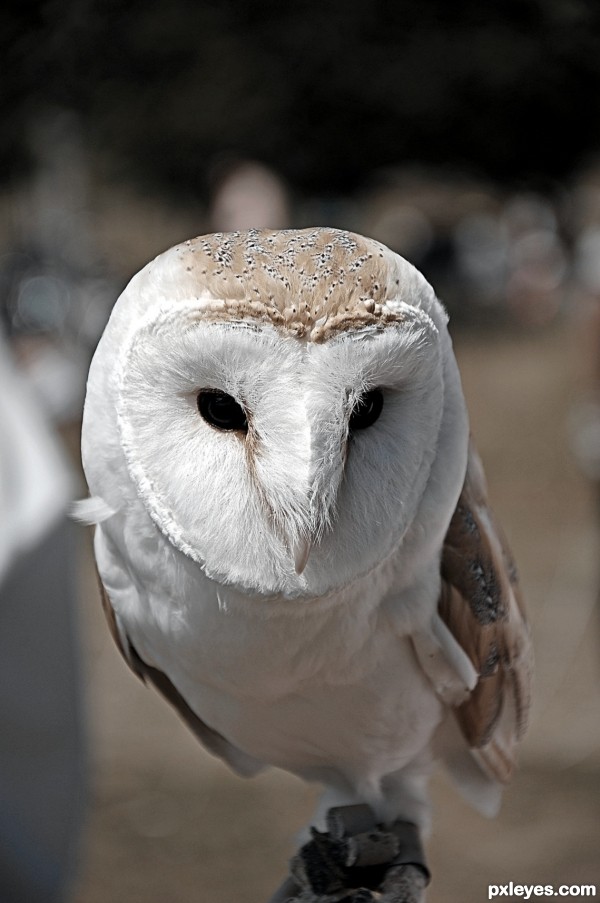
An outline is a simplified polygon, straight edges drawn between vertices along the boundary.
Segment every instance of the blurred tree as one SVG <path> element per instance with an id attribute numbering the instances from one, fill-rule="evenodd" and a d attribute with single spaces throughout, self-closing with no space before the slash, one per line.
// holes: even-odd
<path id="1" fill-rule="evenodd" d="M 480 175 L 512 181 L 559 178 L 600 148 L 600 119 L 596 110 L 600 89 L 600 5 L 593 0 L 507 0 L 492 5 L 470 0 L 327 0 L 297 0 L 289 4 L 268 0 L 173 0 L 164 4 L 127 0 L 49 0 L 30 3 L 5 0 L 0 16 L 0 48 L 4 62 L 0 106 L 4 127 L 0 140 L 0 171 L 4 179 L 23 171 L 27 164 L 27 126 L 42 110 L 55 105 L 80 113 L 91 145 L 104 165 L 142 183 L 196 196 L 207 192 L 206 174 L 212 161 L 225 150 L 265 161 L 300 190 L 342 192 L 360 187 L 373 171 L 400 163 L 444 164 Z"/>

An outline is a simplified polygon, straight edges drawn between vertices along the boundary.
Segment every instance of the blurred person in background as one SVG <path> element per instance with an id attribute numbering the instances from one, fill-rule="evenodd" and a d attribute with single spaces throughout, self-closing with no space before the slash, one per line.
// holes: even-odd
<path id="1" fill-rule="evenodd" d="M 73 478 L 45 412 L 15 362 L 5 336 L 0 334 L 0 601 L 0 722 L 2 726 L 0 745 L 0 899 L 5 903 L 58 903 L 65 900 L 76 862 L 84 811 L 86 775 L 80 693 L 81 687 L 75 617 L 76 596 L 75 543 L 65 512 L 73 491 Z"/>
<path id="2" fill-rule="evenodd" d="M 287 189 L 277 173 L 261 163 L 241 158 L 220 158 L 213 166 L 212 179 L 213 187 L 209 218 L 210 232 L 224 232 L 251 229 L 289 229 L 291 216 Z"/>
<path id="3" fill-rule="evenodd" d="M 65 903 L 76 868 L 85 811 L 87 784 L 86 732 L 83 712 L 80 640 L 77 621 L 79 548 L 76 539 L 78 528 L 68 519 L 68 505 L 78 491 L 68 445 L 76 446 L 86 374 L 93 347 L 107 317 L 112 294 L 103 268 L 96 260 L 87 213 L 87 160 L 76 117 L 58 109 L 32 125 L 31 146 L 36 162 L 35 170 L 13 202 L 13 226 L 0 260 L 0 606 L 0 903 Z"/>

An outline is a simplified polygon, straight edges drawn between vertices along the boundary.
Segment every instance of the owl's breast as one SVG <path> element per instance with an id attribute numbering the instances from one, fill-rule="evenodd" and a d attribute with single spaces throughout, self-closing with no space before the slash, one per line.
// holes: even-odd
<path id="1" fill-rule="evenodd" d="M 383 614 L 358 612 L 349 625 L 339 611 L 318 618 L 247 620 L 223 613 L 215 620 L 207 618 L 204 631 L 189 632 L 178 653 L 172 644 L 163 644 L 159 663 L 197 715 L 236 747 L 259 761 L 305 776 L 332 769 L 352 780 L 380 777 L 405 766 L 426 747 L 442 717 L 442 707 L 416 661 L 409 638 L 393 634 Z M 153 647 L 161 650 L 160 640 Z"/>
<path id="2" fill-rule="evenodd" d="M 400 648 L 396 660 L 385 659 L 364 673 L 361 681 L 333 684 L 315 680 L 302 684 L 274 701 L 233 698 L 199 693 L 198 704 L 207 708 L 207 717 L 214 718 L 217 729 L 238 747 L 259 760 L 304 776 L 330 768 L 353 780 L 381 777 L 404 767 L 426 747 L 442 717 L 441 705 L 412 663 L 404 659 Z"/>

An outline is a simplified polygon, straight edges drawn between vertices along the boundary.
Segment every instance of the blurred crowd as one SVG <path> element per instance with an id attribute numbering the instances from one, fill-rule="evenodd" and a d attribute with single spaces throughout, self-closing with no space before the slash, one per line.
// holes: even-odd
<path id="1" fill-rule="evenodd" d="M 210 200 L 197 205 L 196 233 L 254 227 L 276 228 L 329 225 L 352 229 L 374 237 L 406 257 L 424 272 L 449 310 L 455 328 L 542 328 L 565 316 L 590 314 L 600 301 L 600 162 L 566 185 L 544 192 L 529 189 L 511 191 L 456 174 L 402 168 L 377 174 L 359 196 L 300 198 L 269 168 L 253 160 L 220 159 L 210 174 Z M 61 420 L 78 417 L 89 359 L 119 291 L 132 273 L 122 272 L 94 242 L 94 225 L 85 155 L 68 120 L 49 124 L 39 140 L 39 168 L 34 180 L 11 200 L 10 223 L 0 238 L 0 313 L 2 326 L 50 415 Z"/>
<path id="2" fill-rule="evenodd" d="M 566 183 L 549 185 L 545 191 L 532 188 L 512 189 L 454 172 L 402 166 L 373 174 L 361 192 L 350 196 L 301 197 L 274 171 L 258 161 L 224 154 L 199 176 L 196 201 L 188 208 L 189 234 L 177 234 L 170 243 L 205 232 L 252 228 L 278 228 L 328 225 L 351 229 L 379 240 L 414 263 L 425 274 L 448 309 L 453 329 L 492 329 L 537 330 L 569 318 L 579 324 L 584 364 L 580 404 L 574 405 L 572 427 L 574 452 L 588 476 L 600 478 L 600 159 Z M 35 175 L 0 201 L 0 329 L 21 372 L 53 427 L 79 423 L 90 359 L 116 298 L 132 273 L 125 264 L 127 253 L 118 258 L 99 236 L 95 203 L 99 193 L 75 115 L 61 111 L 40 119 L 30 135 Z M 119 231 L 120 246 L 136 243 L 146 259 L 163 249 L 145 238 L 142 213 Z M 118 231 L 123 206 L 113 216 L 104 232 Z"/>
<path id="3" fill-rule="evenodd" d="M 414 263 L 425 274 L 448 309 L 453 329 L 541 329 L 567 317 L 579 322 L 584 365 L 581 403 L 574 406 L 572 422 L 573 448 L 581 466 L 592 479 L 600 479 L 600 193 L 600 159 L 563 185 L 550 184 L 545 191 L 533 188 L 511 189 L 455 172 L 402 166 L 373 174 L 360 193 L 349 196 L 301 197 L 274 171 L 259 161 L 223 154 L 199 178 L 189 235 L 178 235 L 172 242 L 203 232 L 326 225 L 351 229 L 379 240 Z M 32 152 L 37 164 L 33 178 L 4 199 L 4 228 L 0 230 L 0 329 L 8 338 L 14 355 L 49 419 L 56 425 L 78 423 L 89 362 L 113 304 L 131 274 L 123 264 L 127 253 L 117 260 L 98 238 L 91 171 L 76 116 L 62 111 L 39 121 L 31 135 Z M 144 221 L 134 222 L 128 234 L 121 231 L 121 245 L 131 241 L 144 248 Z M 165 248 L 153 247 L 148 256 Z"/>

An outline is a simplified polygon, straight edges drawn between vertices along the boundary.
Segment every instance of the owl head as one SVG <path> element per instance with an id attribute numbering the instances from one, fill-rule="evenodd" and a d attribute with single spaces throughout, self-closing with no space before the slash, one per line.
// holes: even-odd
<path id="1" fill-rule="evenodd" d="M 116 304 L 91 366 L 84 417 L 83 461 L 91 492 L 127 518 L 142 523 L 209 578 L 249 593 L 302 598 L 321 596 L 376 568 L 394 552 L 410 549 L 411 565 L 438 552 L 463 481 L 468 431 L 462 393 L 442 307 L 423 276 L 405 260 L 378 243 L 342 230 L 323 229 L 221 233 L 193 239 L 160 255 L 134 277 Z"/>

